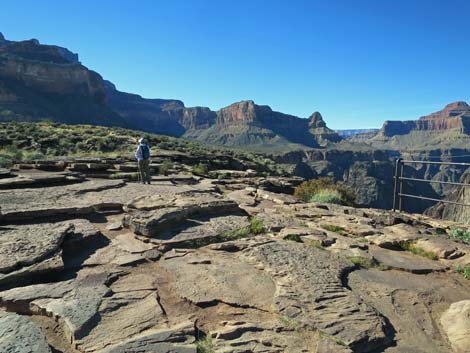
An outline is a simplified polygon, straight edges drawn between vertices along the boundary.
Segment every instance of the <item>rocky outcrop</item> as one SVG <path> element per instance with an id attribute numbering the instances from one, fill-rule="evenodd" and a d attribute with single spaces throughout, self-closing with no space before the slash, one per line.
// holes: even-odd
<path id="1" fill-rule="evenodd" d="M 454 303 L 453 303 L 445 313 L 441 316 L 441 323 L 456 353 L 462 353 L 470 351 L 470 342 L 468 338 L 470 333 L 470 300 L 466 300 Z"/>
<path id="2" fill-rule="evenodd" d="M 453 270 L 457 265 L 470 267 L 470 246 L 455 241 L 441 232 L 455 224 L 405 214 L 327 204 L 300 203 L 290 195 L 279 193 L 287 179 L 271 177 L 263 182 L 248 182 L 249 176 L 236 177 L 236 191 L 229 192 L 234 185 L 223 179 L 194 181 L 187 179 L 174 183 L 164 180 L 149 185 L 94 179 L 63 185 L 37 185 L 33 188 L 17 185 L 0 192 L 1 213 L 0 228 L 0 275 L 15 276 L 8 282 L 0 282 L 0 348 L 7 351 L 80 353 L 169 352 L 189 353 L 197 351 L 275 353 L 319 352 L 364 353 L 377 351 L 445 353 L 463 347 L 466 327 L 465 315 L 459 315 L 462 301 L 468 299 L 469 282 Z M 407 248 L 400 247 L 402 243 L 414 245 Z"/>
<path id="3" fill-rule="evenodd" d="M 12 313 L 5 313 L 0 312 L 0 351 L 3 352 L 28 353 L 52 353 L 45 336 L 38 327 L 25 317 Z"/>
<path id="4" fill-rule="evenodd" d="M 183 102 L 177 100 L 155 99 L 145 99 L 138 95 L 119 91 L 111 82 L 105 81 L 105 88 L 107 103 L 111 108 L 127 121 L 128 125 L 136 129 L 150 132 L 154 132 L 176 136 L 180 136 L 184 133 L 185 128 L 180 122 L 185 110 Z"/>

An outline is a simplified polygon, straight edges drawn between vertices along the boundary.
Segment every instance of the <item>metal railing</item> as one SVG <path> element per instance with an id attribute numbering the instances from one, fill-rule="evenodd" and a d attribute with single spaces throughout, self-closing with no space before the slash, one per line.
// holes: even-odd
<path id="1" fill-rule="evenodd" d="M 394 180 L 393 209 L 393 211 L 399 210 L 401 212 L 403 208 L 403 198 L 409 198 L 433 201 L 463 206 L 470 206 L 470 204 L 463 203 L 416 195 L 403 192 L 403 181 L 411 181 L 429 183 L 469 187 L 470 184 L 457 182 L 441 181 L 423 179 L 408 177 L 404 177 L 404 164 L 416 164 L 439 165 L 446 165 L 457 166 L 470 167 L 470 163 L 444 162 L 423 161 L 415 160 L 404 160 L 400 158 L 396 160 Z M 398 201 L 398 207 L 396 206 Z"/>

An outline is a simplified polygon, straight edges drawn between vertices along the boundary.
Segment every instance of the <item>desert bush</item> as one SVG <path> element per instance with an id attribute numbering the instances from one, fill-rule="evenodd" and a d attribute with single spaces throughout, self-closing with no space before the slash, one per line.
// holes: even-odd
<path id="1" fill-rule="evenodd" d="M 411 252 L 416 255 L 428 258 L 432 260 L 438 260 L 438 257 L 436 253 L 432 251 L 427 251 L 419 247 L 418 247 L 410 241 L 400 241 L 398 245 L 403 250 Z"/>
<path id="2" fill-rule="evenodd" d="M 470 231 L 466 231 L 459 228 L 454 228 L 456 229 L 452 229 L 449 233 L 449 236 L 454 239 L 462 241 L 466 243 L 470 243 Z"/>
<path id="3" fill-rule="evenodd" d="M 39 151 L 30 151 L 24 153 L 23 158 L 25 160 L 38 160 L 45 159 L 45 155 L 41 152 Z"/>
<path id="4" fill-rule="evenodd" d="M 346 235 L 347 233 L 344 228 L 343 228 L 339 226 L 328 224 L 321 224 L 320 227 L 328 231 L 334 232 L 339 234 L 342 235 Z"/>
<path id="5" fill-rule="evenodd" d="M 208 173 L 208 169 L 207 165 L 203 164 L 204 163 L 200 163 L 192 168 L 193 172 L 194 173 L 198 175 L 206 175 Z"/>
<path id="6" fill-rule="evenodd" d="M 212 341 L 212 337 L 208 334 L 204 338 L 196 340 L 196 352 L 199 353 L 215 353 L 214 346 Z"/>
<path id="7" fill-rule="evenodd" d="M 343 203 L 341 194 L 338 190 L 330 189 L 323 189 L 325 190 L 321 190 L 315 194 L 314 194 L 310 200 L 311 202 L 326 203 L 341 204 Z"/>
<path id="8" fill-rule="evenodd" d="M 456 272 L 460 274 L 466 279 L 470 280 L 470 266 L 466 266 L 458 265 L 456 268 Z"/>
<path id="9" fill-rule="evenodd" d="M 137 173 L 114 173 L 109 176 L 110 179 L 123 179 L 132 181 L 136 181 L 139 180 L 139 174 Z"/>
<path id="10" fill-rule="evenodd" d="M 265 232 L 265 229 L 263 221 L 261 219 L 254 217 L 250 220 L 250 229 L 251 233 L 255 235 L 260 234 Z"/>
<path id="11" fill-rule="evenodd" d="M 0 155 L 0 168 L 9 168 L 13 165 L 13 161 L 9 158 L 5 156 Z"/>
<path id="12" fill-rule="evenodd" d="M 163 175 L 167 175 L 172 168 L 173 168 L 173 163 L 171 160 L 167 159 L 165 159 L 159 167 L 159 174 Z"/>
<path id="13" fill-rule="evenodd" d="M 0 156 L 2 156 L 8 159 L 15 160 L 21 160 L 23 156 L 23 152 L 15 145 L 6 145 L 0 149 Z"/>
<path id="14" fill-rule="evenodd" d="M 315 179 L 304 182 L 297 187 L 295 191 L 294 196 L 300 200 L 306 202 L 312 201 L 312 199 L 323 199 L 332 200 L 340 204 L 353 206 L 356 196 L 353 190 L 342 182 L 334 182 L 333 178 L 327 177 L 324 177 Z M 328 201 L 320 201 L 324 203 Z"/>
<path id="15" fill-rule="evenodd" d="M 383 270 L 387 269 L 379 263 L 375 258 L 371 258 L 371 259 L 360 256 L 348 256 L 347 259 L 353 263 L 355 265 L 359 267 L 368 269 L 371 268 L 377 268 Z"/>

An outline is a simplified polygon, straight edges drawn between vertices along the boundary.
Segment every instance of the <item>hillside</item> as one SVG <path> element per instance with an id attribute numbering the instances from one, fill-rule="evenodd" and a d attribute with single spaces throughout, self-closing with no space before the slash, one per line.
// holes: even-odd
<path id="1" fill-rule="evenodd" d="M 239 170 L 254 169 L 265 175 L 287 175 L 286 171 L 272 160 L 262 155 L 250 153 L 245 151 L 203 144 L 185 139 L 120 128 L 103 127 L 86 125 L 71 125 L 49 122 L 30 123 L 26 122 L 7 122 L 0 124 L 0 167 L 11 167 L 15 162 L 24 161 L 45 161 L 49 159 L 56 160 L 64 160 L 72 158 L 116 158 L 131 161 L 135 160 L 134 154 L 138 137 L 145 137 L 152 149 L 153 159 L 162 162 L 166 160 L 173 161 L 191 161 L 192 167 L 202 167 L 211 170 L 226 169 L 226 168 Z"/>

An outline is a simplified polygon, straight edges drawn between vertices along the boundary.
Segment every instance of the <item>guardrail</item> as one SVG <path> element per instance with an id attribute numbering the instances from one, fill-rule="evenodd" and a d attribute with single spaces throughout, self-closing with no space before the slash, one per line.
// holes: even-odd
<path id="1" fill-rule="evenodd" d="M 407 177 L 404 176 L 404 164 L 417 164 L 440 165 L 446 165 L 470 167 L 470 163 L 444 162 L 425 161 L 413 160 L 404 160 L 400 158 L 396 160 L 394 180 L 393 210 L 393 212 L 397 210 L 401 212 L 403 207 L 403 198 L 408 198 L 419 199 L 463 206 L 470 206 L 470 204 L 463 203 L 416 195 L 403 192 L 403 181 L 410 181 L 430 183 L 451 185 L 469 187 L 470 184 L 457 182 L 439 181 Z M 396 206 L 398 201 L 398 207 Z"/>

